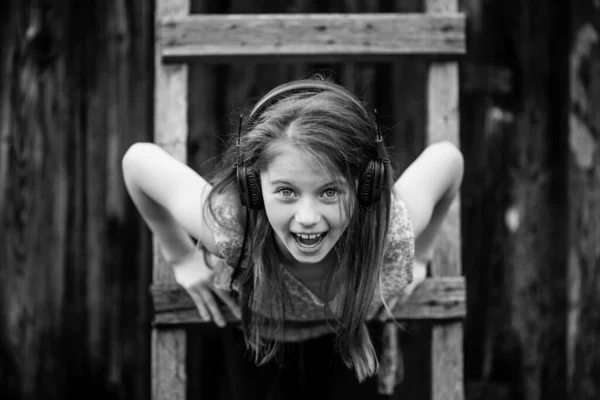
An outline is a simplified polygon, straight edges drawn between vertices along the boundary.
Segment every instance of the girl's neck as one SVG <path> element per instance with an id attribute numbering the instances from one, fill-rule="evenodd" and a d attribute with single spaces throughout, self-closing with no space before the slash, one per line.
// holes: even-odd
<path id="1" fill-rule="evenodd" d="M 292 274 L 303 282 L 317 284 L 326 280 L 333 266 L 329 267 L 326 267 L 320 264 L 313 264 L 293 263 L 283 262 L 284 267 Z"/>
<path id="2" fill-rule="evenodd" d="M 322 262 L 314 263 L 303 263 L 299 262 L 289 255 L 280 254 L 280 259 L 284 267 L 297 279 L 301 282 L 317 296 L 321 301 L 326 302 L 330 301 L 334 296 L 338 286 L 334 277 L 328 294 L 326 288 L 327 279 L 329 275 L 334 268 L 338 260 L 333 249 Z"/>
<path id="3" fill-rule="evenodd" d="M 280 259 L 283 265 L 284 265 L 291 271 L 296 271 L 299 273 L 308 277 L 326 277 L 335 266 L 338 261 L 334 249 L 322 260 L 316 263 L 303 263 L 298 261 L 294 258 L 286 251 L 278 249 Z"/>

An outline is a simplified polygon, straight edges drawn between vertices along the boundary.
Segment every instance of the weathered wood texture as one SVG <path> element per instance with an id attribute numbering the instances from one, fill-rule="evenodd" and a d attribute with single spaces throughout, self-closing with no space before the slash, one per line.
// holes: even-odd
<path id="1" fill-rule="evenodd" d="M 464 278 L 432 278 L 427 280 L 415 290 L 409 301 L 401 307 L 393 309 L 392 314 L 397 319 L 450 320 L 462 318 L 466 315 L 465 302 L 465 291 Z M 151 291 L 153 296 L 155 313 L 154 325 L 199 323 L 203 322 L 193 302 L 187 293 L 177 285 L 170 284 L 157 284 L 152 286 Z M 227 321 L 238 321 L 223 304 L 221 308 Z"/>
<path id="2" fill-rule="evenodd" d="M 150 326 L 147 286 L 150 282 L 150 240 L 122 186 L 119 169 L 120 155 L 131 142 L 152 139 L 152 2 L 137 0 L 69 2 L 65 0 L 30 1 L 0 0 L 0 280 L 0 398 L 112 398 L 143 399 L 149 398 Z M 597 166 L 596 81 L 598 67 L 595 1 L 570 2 L 574 21 L 569 36 L 568 10 L 556 11 L 557 2 L 529 5 L 511 1 L 464 0 L 461 5 L 469 16 L 467 61 L 483 67 L 484 74 L 461 67 L 461 83 L 476 90 L 461 93 L 461 142 L 467 168 L 462 193 L 463 263 L 468 286 L 464 369 L 474 397 L 527 399 L 525 385 L 532 385 L 551 398 L 598 398 L 597 339 L 596 237 Z M 419 58 L 400 57 L 391 65 L 363 62 L 343 64 L 301 63 L 282 65 L 236 62 L 231 65 L 190 65 L 188 162 L 205 175 L 211 172 L 223 140 L 234 128 L 228 117 L 276 84 L 322 68 L 361 94 L 378 109 L 398 172 L 419 153 L 425 136 L 425 62 Z M 196 11 L 244 13 L 423 11 L 420 0 L 374 1 L 244 1 L 214 2 L 193 0 Z M 571 151 L 569 211 L 557 204 L 550 218 L 535 209 L 533 198 L 524 208 L 508 190 L 517 176 L 525 186 L 536 185 L 539 167 L 520 168 L 542 154 L 560 159 L 561 151 Z M 428 399 L 429 377 L 429 327 L 421 322 L 410 322 L 399 336 L 405 360 L 405 379 L 396 392 L 400 398 Z M 555 140 L 560 124 L 554 126 L 569 95 L 556 92 L 569 74 L 556 72 L 548 80 L 532 68 L 548 68 L 548 56 L 535 52 L 563 45 L 570 36 L 572 43 L 571 97 L 570 144 Z M 564 240 L 535 232 L 555 225 L 556 218 L 570 214 L 570 259 L 569 352 L 562 348 L 565 316 L 547 300 L 549 295 L 562 302 L 565 264 L 560 248 L 568 248 Z M 209 362 L 221 331 L 205 324 L 188 331 L 188 373 L 214 373 Z M 531 224 L 534 215 L 538 228 L 527 228 L 534 240 L 525 241 L 518 260 L 506 239 L 514 237 L 513 228 Z M 532 271 L 525 297 L 516 304 L 512 270 Z M 487 72 L 498 67 L 512 71 L 511 91 L 494 92 L 496 77 Z M 515 47 L 523 47 L 535 32 L 539 39 L 530 59 L 515 59 Z M 561 166 L 548 158 L 542 169 L 544 177 L 561 180 Z M 571 389 L 569 397 L 545 382 L 561 384 L 568 375 Z M 526 318 L 531 332 L 517 333 L 512 321 Z M 522 123 L 525 113 L 531 121 L 545 121 L 546 127 L 532 130 Z M 569 59 L 557 49 L 551 63 L 562 66 Z M 43 16 L 43 36 L 28 29 Z M 97 261 L 88 262 L 92 254 L 103 257 L 101 269 Z M 559 370 L 566 368 L 565 353 L 569 356 L 569 375 Z M 541 196 L 551 202 L 555 195 L 545 191 Z M 37 40 L 25 40 L 27 31 Z"/>
<path id="3" fill-rule="evenodd" d="M 149 312 L 146 286 L 150 281 L 148 236 L 126 195 L 120 172 L 120 157 L 132 142 L 151 139 L 151 78 L 152 12 L 148 2 L 104 1 L 73 2 L 64 0 L 26 1 L 0 1 L 0 371 L 0 399 L 84 398 L 104 398 L 123 399 L 148 397 L 149 366 Z"/>
<path id="4" fill-rule="evenodd" d="M 564 399 L 566 395 L 566 370 L 564 362 L 556 362 L 564 358 L 566 338 L 566 270 L 568 242 L 567 172 L 567 142 L 568 68 L 568 24 L 564 21 L 569 12 L 568 3 L 558 2 L 550 3 L 536 0 L 527 2 L 514 1 L 506 4 L 506 12 L 515 28 L 511 31 L 516 65 L 520 75 L 520 86 L 517 95 L 513 154 L 510 160 L 511 174 L 510 212 L 513 218 L 506 246 L 507 257 L 507 295 L 509 307 L 509 325 L 518 340 L 522 357 L 519 369 L 523 382 L 520 395 L 527 399 Z"/>
<path id="5" fill-rule="evenodd" d="M 162 18 L 157 25 L 157 36 L 161 44 L 163 57 L 170 61 L 201 57 L 204 62 L 213 59 L 222 60 L 227 57 L 249 56 L 254 57 L 293 56 L 307 56 L 309 60 L 321 56 L 330 58 L 344 56 L 370 58 L 383 55 L 422 54 L 459 54 L 465 51 L 464 17 L 458 14 L 438 15 L 420 14 L 281 14 L 197 15 L 175 18 Z"/>
<path id="6" fill-rule="evenodd" d="M 477 0 L 470 0 L 465 3 L 470 16 L 468 27 L 469 48 L 461 70 L 461 140 L 466 166 L 461 195 L 462 209 L 463 266 L 465 275 L 469 283 L 467 290 L 468 317 L 465 322 L 464 337 L 466 395 L 468 399 L 515 398 L 523 383 L 518 371 L 520 362 L 517 339 L 508 326 L 508 298 L 506 280 L 508 266 L 505 245 L 509 234 L 506 223 L 507 210 L 511 205 L 509 201 L 510 160 L 513 149 L 515 107 L 512 98 L 518 88 L 516 80 L 517 73 L 505 53 L 510 33 L 506 12 L 513 12 L 498 2 L 481 2 Z M 487 75 L 489 70 L 509 70 L 506 74 L 512 76 L 511 90 L 507 92 L 500 90 L 485 79 L 472 79 L 476 75 L 481 75 L 475 69 Z"/>
<path id="7" fill-rule="evenodd" d="M 164 63 L 161 57 L 161 44 L 157 41 L 155 51 L 154 136 L 154 141 L 176 158 L 185 162 L 187 153 L 188 119 L 188 66 L 184 64 L 168 65 Z M 152 332 L 152 400 L 186 399 L 186 332 L 182 329 L 157 329 L 153 327 Z M 191 9 L 191 5 L 189 0 L 156 1 L 156 8 L 155 17 L 157 21 L 167 18 L 188 15 Z M 153 282 L 158 283 L 174 283 L 174 277 L 171 267 L 163 259 L 158 244 L 154 241 Z"/>
<path id="8" fill-rule="evenodd" d="M 459 87 L 457 62 L 448 61 L 430 63 L 427 79 L 427 143 L 448 141 L 460 146 L 459 127 L 459 106 L 458 97 Z M 463 332 L 461 323 L 455 322 L 432 327 L 431 367 L 431 396 L 432 400 L 464 400 L 463 361 Z M 436 252 L 431 268 L 432 276 L 455 276 L 461 274 L 460 196 L 457 196 L 450 209 L 440 232 L 436 247 Z M 458 11 L 458 2 L 454 0 L 425 0 L 425 11 L 434 13 L 453 12 Z"/>
<path id="9" fill-rule="evenodd" d="M 468 283 L 468 311 L 465 346 L 467 382 L 472 381 L 473 397 L 480 387 L 516 399 L 566 399 L 565 343 L 565 298 L 568 239 L 567 218 L 567 121 L 566 114 L 568 63 L 567 45 L 569 5 L 565 3 L 519 2 L 481 2 L 467 1 L 475 12 L 471 12 L 468 61 L 479 65 L 512 69 L 514 83 L 512 92 L 504 94 L 488 90 L 461 96 L 462 110 L 469 110 L 462 120 L 463 148 L 470 163 L 463 188 L 465 209 L 464 228 L 464 265 Z"/>
<path id="10" fill-rule="evenodd" d="M 568 266 L 568 346 L 567 350 L 568 372 L 568 397 L 574 399 L 588 400 L 600 398 L 600 190 L 600 95 L 600 21 L 597 17 L 600 13 L 600 5 L 593 1 L 579 1 L 572 4 L 572 20 L 570 52 L 569 147 L 569 228 L 570 236 Z"/>

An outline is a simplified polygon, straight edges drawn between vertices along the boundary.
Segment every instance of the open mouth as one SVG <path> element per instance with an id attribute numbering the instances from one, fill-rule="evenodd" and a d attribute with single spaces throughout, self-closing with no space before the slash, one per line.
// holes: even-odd
<path id="1" fill-rule="evenodd" d="M 314 234 L 301 234 L 291 233 L 296 241 L 300 246 L 308 248 L 312 248 L 318 246 L 323 240 L 327 234 L 327 231 L 322 233 Z"/>

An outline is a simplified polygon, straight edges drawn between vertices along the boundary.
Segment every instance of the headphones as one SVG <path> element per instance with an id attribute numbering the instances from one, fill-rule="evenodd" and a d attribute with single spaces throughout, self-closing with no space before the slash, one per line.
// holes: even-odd
<path id="1" fill-rule="evenodd" d="M 267 108 L 290 96 L 300 93 L 318 93 L 327 91 L 336 93 L 357 105 L 360 109 L 364 110 L 363 106 L 348 90 L 331 82 L 306 79 L 291 82 L 278 86 L 266 94 L 255 106 L 251 111 L 246 122 L 246 127 L 252 127 L 256 121 Z M 370 161 L 360 175 L 357 190 L 357 197 L 360 205 L 368 207 L 378 202 L 381 197 L 382 188 L 386 185 L 385 178 L 386 165 L 390 162 L 379 128 L 377 113 L 375 109 L 375 116 L 377 128 L 377 136 L 375 140 L 377 151 L 377 158 Z M 241 146 L 242 116 L 240 116 L 237 144 L 237 161 L 234 167 L 236 171 L 241 204 L 251 209 L 264 209 L 259 172 L 245 165 L 241 159 Z"/>

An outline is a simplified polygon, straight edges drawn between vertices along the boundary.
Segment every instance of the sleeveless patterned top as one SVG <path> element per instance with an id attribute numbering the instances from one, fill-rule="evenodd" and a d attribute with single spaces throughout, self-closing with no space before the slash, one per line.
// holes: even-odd
<path id="1" fill-rule="evenodd" d="M 387 302 L 400 295 L 402 291 L 412 280 L 412 274 L 414 254 L 414 234 L 406 207 L 403 201 L 392 195 L 392 207 L 386 245 L 385 246 L 382 273 L 380 286 L 370 307 L 368 318 L 376 317 L 382 306 L 382 297 Z M 330 303 L 324 303 L 299 280 L 282 265 L 284 284 L 291 300 L 291 307 L 286 307 L 284 328 L 279 332 L 269 332 L 270 337 L 282 341 L 301 341 L 335 332 L 331 322 L 324 321 L 327 315 L 331 315 L 331 310 L 336 310 L 342 296 L 338 293 Z M 213 285 L 220 289 L 229 290 L 232 273 L 241 251 L 243 234 L 237 218 L 237 211 L 229 195 L 219 195 L 214 208 L 222 223 L 214 227 L 214 239 L 221 254 L 206 254 L 206 263 L 214 269 Z M 253 312 L 265 314 L 259 305 L 252 305 Z"/>

